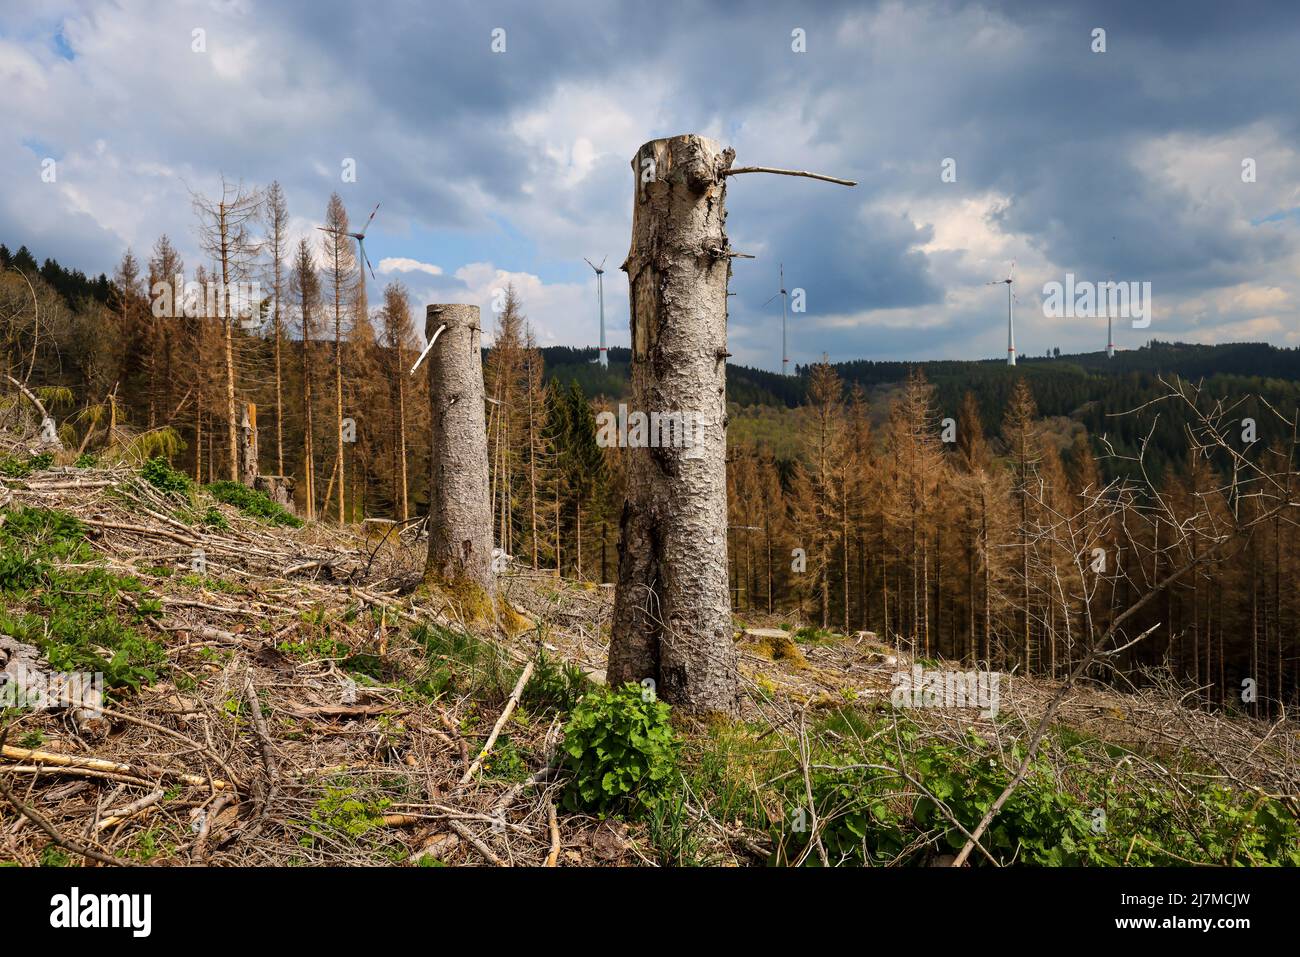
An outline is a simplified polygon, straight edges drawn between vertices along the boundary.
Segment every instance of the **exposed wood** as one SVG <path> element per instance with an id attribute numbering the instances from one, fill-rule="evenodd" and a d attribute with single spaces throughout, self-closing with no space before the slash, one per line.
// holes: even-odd
<path id="1" fill-rule="evenodd" d="M 553 802 L 548 799 L 546 803 L 548 825 L 550 836 L 550 849 L 544 863 L 544 867 L 555 867 L 561 847 L 561 842 L 555 806 Z"/>
<path id="2" fill-rule="evenodd" d="M 217 790 L 231 789 L 232 785 L 227 781 L 163 769 L 142 769 L 123 763 L 88 756 L 68 755 L 5 745 L 0 750 L 2 758 L 15 761 L 26 761 L 58 767 L 87 769 L 147 779 L 159 776 L 171 778 L 191 786 L 206 787 L 210 786 Z M 0 764 L 0 772 L 5 771 L 5 766 Z"/>
<path id="3" fill-rule="evenodd" d="M 6 373 L 5 378 L 19 390 L 24 397 L 28 399 L 38 411 L 41 417 L 42 428 L 41 442 L 55 449 L 62 450 L 62 443 L 58 436 L 55 421 L 35 394 L 23 383 Z"/>
<path id="4" fill-rule="evenodd" d="M 257 407 L 253 402 L 244 402 L 240 420 L 239 447 L 240 481 L 246 485 L 253 488 L 259 473 Z"/>

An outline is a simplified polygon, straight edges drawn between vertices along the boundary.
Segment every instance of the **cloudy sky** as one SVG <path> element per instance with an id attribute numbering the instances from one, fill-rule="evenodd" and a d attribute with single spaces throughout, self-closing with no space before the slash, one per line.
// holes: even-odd
<path id="1" fill-rule="evenodd" d="M 416 301 L 491 302 L 493 290 L 513 280 L 542 344 L 595 345 L 595 284 L 582 257 L 608 258 L 606 303 L 611 345 L 627 344 L 627 280 L 617 269 L 628 249 L 635 150 L 649 138 L 696 131 L 735 147 L 738 164 L 812 169 L 859 181 L 855 189 L 772 175 L 736 177 L 727 188 L 731 245 L 758 258 L 735 262 L 730 337 L 737 362 L 780 368 L 780 301 L 769 303 L 783 262 L 788 286 L 804 290 L 806 312 L 791 317 L 791 358 L 973 358 L 1005 355 L 1006 288 L 990 286 L 1016 260 L 1017 342 L 1023 352 L 1096 350 L 1104 344 L 1105 320 L 1043 316 L 1043 284 L 1063 280 L 1151 282 L 1154 310 L 1149 329 L 1116 328 L 1119 347 L 1136 347 L 1148 338 L 1300 344 L 1300 13 L 1293 3 L 775 3 L 429 2 L 197 0 L 95 2 L 0 0 L 0 240 L 90 271 L 110 271 L 128 245 L 143 259 L 161 232 L 199 263 L 190 191 L 213 194 L 221 175 L 258 186 L 278 178 L 286 191 L 295 234 L 310 234 L 337 189 L 357 223 L 382 201 L 366 247 L 381 279 L 401 278 Z M 355 182 L 342 181 L 346 161 L 355 161 Z"/>

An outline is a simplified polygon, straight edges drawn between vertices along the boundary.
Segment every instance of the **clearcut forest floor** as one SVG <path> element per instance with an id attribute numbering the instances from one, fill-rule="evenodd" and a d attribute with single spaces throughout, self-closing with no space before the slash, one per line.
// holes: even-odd
<path id="1" fill-rule="evenodd" d="M 424 547 L 413 526 L 393 535 L 315 523 L 298 528 L 276 526 L 198 492 L 193 499 L 161 492 L 133 470 L 68 467 L 0 480 L 0 517 L 24 508 L 60 510 L 78 518 L 92 553 L 69 563 L 82 573 L 102 571 L 138 585 L 113 592 L 113 606 L 144 645 L 120 653 L 144 661 L 139 686 L 113 689 L 102 720 L 79 723 L 68 711 L 8 711 L 0 773 L 13 799 L 0 798 L 0 860 L 21 865 L 104 866 L 65 846 L 84 847 L 127 865 L 758 865 L 777 859 L 816 860 L 822 851 L 799 847 L 790 803 L 815 763 L 799 756 L 827 746 L 849 755 L 907 722 L 923 742 L 970 750 L 973 760 L 1014 763 L 1059 684 L 1040 679 L 1004 678 L 996 719 L 968 709 L 920 708 L 900 717 L 888 702 L 893 676 L 912 662 L 873 635 L 808 634 L 798 642 L 744 629 L 788 623 L 737 617 L 744 719 L 730 724 L 677 722 L 684 739 L 681 795 L 668 813 L 608 820 L 564 809 L 565 775 L 555 768 L 566 715 L 589 681 L 602 681 L 613 588 L 557 579 L 551 573 L 512 568 L 500 581 L 511 621 L 466 624 L 453 597 L 419 588 Z M 1075 759 L 1128 795 L 1160 780 L 1172 794 L 1214 782 L 1239 794 L 1296 808 L 1300 735 L 1292 722 L 1265 722 L 1198 711 L 1155 687 L 1125 695 L 1088 683 L 1070 691 L 1053 726 L 1046 774 L 1064 777 Z M 941 818 L 897 850 L 899 861 L 941 863 L 961 843 Z M 462 785 L 527 660 L 539 661 L 521 702 L 478 772 Z M 899 801 L 930 794 L 900 743 Z M 32 623 L 46 613 L 32 596 L 6 601 L 6 620 Z M 819 808 L 824 824 L 839 813 L 832 796 Z M 832 863 L 853 858 L 848 845 L 831 849 Z M 1192 831 L 1199 807 L 1187 806 Z"/>

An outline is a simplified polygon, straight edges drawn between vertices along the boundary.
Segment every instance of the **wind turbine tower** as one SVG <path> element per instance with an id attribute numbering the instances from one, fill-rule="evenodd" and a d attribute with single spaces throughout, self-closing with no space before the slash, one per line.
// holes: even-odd
<path id="1" fill-rule="evenodd" d="M 1016 366 L 1016 352 L 1014 336 L 1013 307 L 1013 290 L 1015 261 L 1013 261 L 1007 278 L 985 284 L 990 285 L 1006 284 L 1007 288 L 1008 302 L 1008 339 L 1007 362 L 1009 366 Z"/>
<path id="2" fill-rule="evenodd" d="M 584 257 L 584 261 L 593 269 L 596 275 L 599 307 L 599 347 L 598 362 L 603 369 L 608 367 L 603 300 L 603 266 L 606 258 L 602 259 L 601 265 L 597 266 Z"/>
<path id="3" fill-rule="evenodd" d="M 766 306 L 779 295 L 782 299 L 783 314 L 782 323 L 782 363 L 781 372 L 783 376 L 788 374 L 788 367 L 789 363 L 787 343 L 787 291 L 784 285 L 783 263 L 780 267 L 780 285 L 779 292 L 768 299 L 763 305 Z"/>
<path id="4" fill-rule="evenodd" d="M 1115 353 L 1115 347 L 1113 341 L 1113 333 L 1112 329 L 1113 323 L 1113 319 L 1108 308 L 1107 312 L 1108 330 L 1106 352 L 1107 358 L 1113 358 Z"/>

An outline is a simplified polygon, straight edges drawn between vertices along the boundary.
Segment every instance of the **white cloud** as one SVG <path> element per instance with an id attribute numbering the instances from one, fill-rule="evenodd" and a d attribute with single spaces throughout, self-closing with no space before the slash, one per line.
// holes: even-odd
<path id="1" fill-rule="evenodd" d="M 393 272 L 422 272 L 434 276 L 440 276 L 444 274 L 442 268 L 436 265 L 405 257 L 385 257 L 379 261 L 378 271 L 386 274 Z"/>

